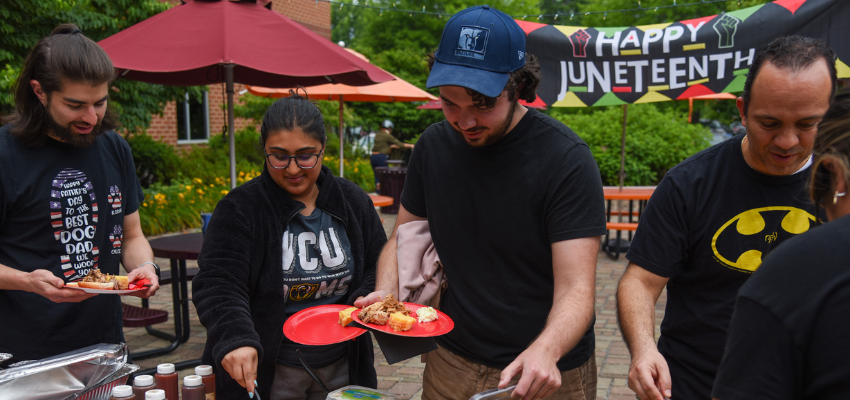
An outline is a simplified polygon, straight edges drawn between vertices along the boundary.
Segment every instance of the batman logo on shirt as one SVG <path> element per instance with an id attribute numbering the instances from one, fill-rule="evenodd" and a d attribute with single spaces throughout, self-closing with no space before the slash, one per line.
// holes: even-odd
<path id="1" fill-rule="evenodd" d="M 813 226 L 816 220 L 814 216 L 804 210 L 798 208 L 785 206 L 774 206 L 748 210 L 737 215 L 721 226 L 713 236 L 711 244 L 713 253 L 718 261 L 730 268 L 741 272 L 752 273 L 760 266 L 764 255 L 774 248 L 776 244 L 792 236 L 806 232 Z"/>
<path id="2" fill-rule="evenodd" d="M 290 290 L 289 296 L 292 300 L 296 301 L 300 301 L 308 299 L 313 293 L 315 293 L 319 286 L 318 284 L 309 284 L 306 283 L 293 286 Z"/>

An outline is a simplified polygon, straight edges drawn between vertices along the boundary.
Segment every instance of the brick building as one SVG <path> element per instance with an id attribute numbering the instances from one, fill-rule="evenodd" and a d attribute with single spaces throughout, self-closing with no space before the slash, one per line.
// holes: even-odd
<path id="1" fill-rule="evenodd" d="M 164 109 L 163 116 L 154 115 L 147 133 L 155 140 L 161 140 L 178 148 L 188 147 L 189 144 L 205 143 L 210 136 L 221 134 L 226 121 L 226 104 L 225 83 L 208 85 L 208 91 L 201 102 L 193 100 L 180 103 L 168 103 Z M 328 40 L 331 40 L 331 16 L 330 3 L 320 2 L 313 0 L 271 0 L 273 10 L 284 15 Z M 254 122 L 236 118 L 234 132 Z M 237 102 L 245 87 L 238 83 L 234 85 L 234 98 Z"/>

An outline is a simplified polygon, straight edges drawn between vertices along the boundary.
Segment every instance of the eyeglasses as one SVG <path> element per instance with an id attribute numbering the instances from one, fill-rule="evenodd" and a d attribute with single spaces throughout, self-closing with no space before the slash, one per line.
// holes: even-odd
<path id="1" fill-rule="evenodd" d="M 319 157 L 321 156 L 323 149 L 317 154 L 299 154 L 294 156 L 290 156 L 285 154 L 271 154 L 265 153 L 265 154 L 270 166 L 275 169 L 285 169 L 289 167 L 291 160 L 295 160 L 297 166 L 302 169 L 310 169 L 315 167 L 318 163 Z"/>

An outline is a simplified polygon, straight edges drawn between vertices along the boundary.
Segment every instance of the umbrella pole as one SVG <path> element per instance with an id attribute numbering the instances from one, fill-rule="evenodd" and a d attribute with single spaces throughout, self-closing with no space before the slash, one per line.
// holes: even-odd
<path id="1" fill-rule="evenodd" d="M 344 142 L 343 119 L 343 95 L 339 95 L 339 133 L 340 155 L 339 159 L 340 161 L 340 172 L 339 176 L 342 177 L 344 176 Z"/>
<path id="2" fill-rule="evenodd" d="M 231 190 L 237 186 L 236 173 L 236 165 L 235 148 L 233 104 L 234 90 L 234 64 L 224 64 L 226 82 L 227 104 L 227 111 L 229 150 Z"/>
<path id="3" fill-rule="evenodd" d="M 623 104 L 623 119 L 621 141 L 621 157 L 620 176 L 619 187 L 621 192 L 624 185 L 625 167 L 625 143 L 626 135 L 627 113 L 627 108 L 628 104 Z"/>

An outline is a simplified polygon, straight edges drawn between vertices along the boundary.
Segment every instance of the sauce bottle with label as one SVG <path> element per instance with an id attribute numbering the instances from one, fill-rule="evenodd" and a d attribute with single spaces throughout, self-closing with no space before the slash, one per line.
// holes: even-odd
<path id="1" fill-rule="evenodd" d="M 205 400 L 215 400 L 216 397 L 215 392 L 215 375 L 213 372 L 212 366 L 208 365 L 200 365 L 195 368 L 195 374 L 201 376 L 202 378 L 205 390 Z"/>
<path id="2" fill-rule="evenodd" d="M 117 385 L 112 390 L 112 394 L 109 400 L 135 400 L 136 397 L 131 386 L 125 385 Z"/>
<path id="3" fill-rule="evenodd" d="M 167 363 L 157 365 L 157 373 L 155 374 L 156 388 L 165 391 L 165 398 L 169 400 L 178 400 L 178 375 L 173 364 Z"/>
<path id="4" fill-rule="evenodd" d="M 166 398 L 165 391 L 160 389 L 152 389 L 154 390 L 150 390 L 145 393 L 145 400 L 167 400 Z"/>
<path id="5" fill-rule="evenodd" d="M 153 376 L 149 375 L 139 375 L 134 377 L 132 389 L 138 400 L 144 399 L 145 393 L 150 390 L 157 388 L 154 382 Z"/>
<path id="6" fill-rule="evenodd" d="M 185 377 L 181 393 L 182 395 L 182 400 L 205 400 L 205 391 L 203 382 L 201 376 L 195 375 L 190 375 Z"/>

